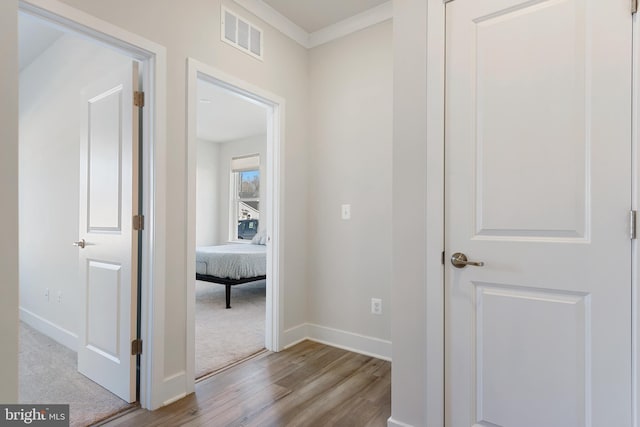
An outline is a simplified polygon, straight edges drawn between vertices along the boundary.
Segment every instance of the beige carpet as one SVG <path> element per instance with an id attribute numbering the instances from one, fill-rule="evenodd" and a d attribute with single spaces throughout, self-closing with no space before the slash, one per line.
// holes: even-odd
<path id="1" fill-rule="evenodd" d="M 231 290 L 231 309 L 225 309 L 225 286 L 196 280 L 196 329 L 195 333 L 196 347 L 195 376 L 197 378 L 224 367 L 232 363 L 245 358 L 263 349 L 265 338 L 265 298 L 266 281 L 262 281 L 233 286 Z"/>
<path id="2" fill-rule="evenodd" d="M 77 372 L 77 360 L 76 353 L 34 329 L 21 321 L 20 326 L 19 378 L 19 402 L 27 404 L 70 404 L 70 426 L 86 426 L 132 406 L 122 400 L 97 384 Z"/>

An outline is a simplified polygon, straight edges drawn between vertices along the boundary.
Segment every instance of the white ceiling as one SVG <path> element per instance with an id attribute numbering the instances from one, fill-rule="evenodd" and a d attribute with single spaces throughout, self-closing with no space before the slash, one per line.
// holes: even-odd
<path id="1" fill-rule="evenodd" d="M 19 69 L 22 70 L 32 62 L 38 56 L 42 53 L 65 33 L 48 25 L 43 21 L 26 14 L 20 12 L 18 22 L 19 44 Z"/>
<path id="2" fill-rule="evenodd" d="M 197 122 L 197 135 L 199 139 L 217 142 L 226 142 L 250 137 L 267 134 L 267 111 L 265 107 L 240 96 L 218 87 L 208 81 L 198 80 L 197 92 L 198 99 Z"/>
<path id="3" fill-rule="evenodd" d="M 366 11 L 387 2 L 389 0 L 277 0 L 261 0 L 296 24 L 307 32 L 312 33 L 329 26 Z"/>

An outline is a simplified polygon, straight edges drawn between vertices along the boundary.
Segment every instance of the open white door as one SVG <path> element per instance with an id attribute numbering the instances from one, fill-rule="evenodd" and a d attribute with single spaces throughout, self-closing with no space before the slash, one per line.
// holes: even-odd
<path id="1" fill-rule="evenodd" d="M 133 229 L 132 218 L 138 211 L 138 109 L 133 102 L 138 80 L 137 63 L 119 70 L 107 70 L 97 83 L 86 89 L 83 95 L 83 125 L 81 141 L 79 240 L 79 258 L 82 302 L 78 354 L 78 371 L 128 402 L 136 401 L 136 356 L 132 355 L 132 341 L 136 336 L 138 231 Z"/>
<path id="2" fill-rule="evenodd" d="M 631 304 L 631 244 L 629 230 L 631 199 L 631 165 L 632 21 L 628 0 L 454 0 L 446 4 L 446 248 L 445 271 L 446 425 L 451 427 L 488 426 L 541 427 L 632 426 Z M 455 253 L 465 253 L 469 261 L 484 262 L 484 266 L 454 266 L 450 260 Z"/>

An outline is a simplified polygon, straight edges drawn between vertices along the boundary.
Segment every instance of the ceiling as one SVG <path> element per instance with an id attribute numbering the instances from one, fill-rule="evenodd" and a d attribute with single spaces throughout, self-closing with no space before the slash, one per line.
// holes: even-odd
<path id="1" fill-rule="evenodd" d="M 48 25 L 42 20 L 20 12 L 18 21 L 19 43 L 19 69 L 22 70 L 49 47 L 59 38 L 65 33 Z"/>
<path id="2" fill-rule="evenodd" d="M 209 82 L 199 79 L 197 87 L 198 98 L 197 119 L 197 137 L 204 140 L 221 143 L 246 138 L 257 135 L 263 135 L 267 133 L 267 112 L 266 108 L 254 102 L 216 86 Z"/>
<path id="3" fill-rule="evenodd" d="M 378 6 L 387 2 L 389 0 L 277 0 L 261 0 L 307 32 L 312 33 Z"/>
<path id="4" fill-rule="evenodd" d="M 266 112 L 265 108 L 237 95 L 232 94 L 205 81 L 198 81 L 198 138 L 216 142 L 226 142 L 266 133 Z M 390 0 L 254 0 L 268 6 L 305 31 L 311 34 L 386 3 Z M 21 12 L 19 20 L 19 44 L 20 70 L 27 66 L 65 33 L 40 20 Z"/>

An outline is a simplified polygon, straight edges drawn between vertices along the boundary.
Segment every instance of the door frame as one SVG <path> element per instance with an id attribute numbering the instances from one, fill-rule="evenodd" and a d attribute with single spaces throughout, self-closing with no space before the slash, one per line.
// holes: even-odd
<path id="1" fill-rule="evenodd" d="M 426 355 L 425 369 L 428 379 L 426 393 L 426 425 L 444 426 L 444 410 L 445 406 L 444 385 L 444 366 L 445 361 L 444 343 L 445 329 L 443 313 L 445 308 L 444 291 L 444 267 L 440 257 L 433 254 L 441 254 L 444 249 L 444 189 L 445 179 L 444 160 L 445 76 L 446 18 L 445 11 L 446 3 L 456 0 L 427 0 L 427 53 L 427 72 L 426 79 L 427 87 L 426 104 L 428 113 L 426 118 L 427 136 L 427 159 L 425 165 L 427 172 L 427 190 L 425 198 L 430 209 L 443 213 L 441 221 L 433 221 L 427 225 L 428 229 L 426 241 L 427 253 L 432 255 L 426 258 L 426 279 L 427 289 L 426 308 L 427 332 L 425 341 Z M 636 13 L 632 20 L 633 42 L 632 99 L 632 184 L 631 209 L 638 210 L 640 198 L 640 158 L 638 126 L 640 122 L 640 32 L 638 21 L 640 19 Z M 638 409 L 640 405 L 638 386 L 640 382 L 640 365 L 638 359 L 638 348 L 640 341 L 640 320 L 637 309 L 640 305 L 640 292 L 638 292 L 638 266 L 640 262 L 640 253 L 637 239 L 632 242 L 632 320 L 632 382 L 633 426 L 640 427 Z"/>
<path id="2" fill-rule="evenodd" d="M 142 254 L 139 263 L 141 282 L 138 296 L 140 307 L 138 322 L 140 337 L 146 345 L 140 360 L 140 377 L 138 383 L 139 403 L 144 408 L 154 409 L 162 406 L 164 399 L 159 395 L 164 378 L 164 339 L 162 335 L 154 336 L 153 330 L 164 330 L 164 311 L 165 275 L 164 269 L 165 247 L 165 197 L 166 168 L 163 163 L 166 151 L 166 129 L 164 125 L 166 114 L 166 49 L 162 46 L 93 16 L 55 0 L 18 0 L 18 10 L 49 22 L 64 30 L 73 32 L 90 41 L 114 49 L 143 64 L 142 86 L 146 94 L 146 104 L 141 113 L 142 119 L 141 129 L 142 133 L 142 181 L 139 187 L 143 193 L 141 208 L 146 217 L 145 226 L 139 243 L 142 247 Z"/>
<path id="3" fill-rule="evenodd" d="M 195 389 L 195 265 L 196 227 L 196 166 L 197 144 L 197 80 L 201 79 L 211 83 L 222 89 L 248 99 L 267 108 L 267 193 L 266 202 L 268 239 L 267 252 L 267 287 L 266 304 L 265 347 L 271 351 L 280 351 L 282 347 L 281 341 L 283 312 L 280 267 L 284 258 L 281 231 L 283 207 L 281 184 L 284 180 L 283 157 L 284 135 L 282 131 L 285 127 L 285 99 L 192 58 L 187 58 L 187 209 L 186 264 L 187 304 L 187 365 L 186 374 L 191 392 Z"/>

